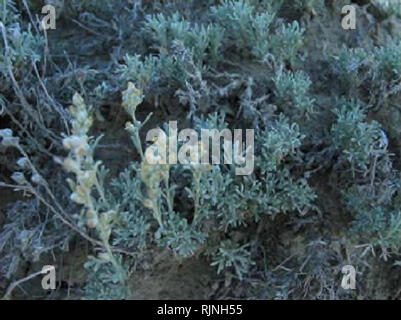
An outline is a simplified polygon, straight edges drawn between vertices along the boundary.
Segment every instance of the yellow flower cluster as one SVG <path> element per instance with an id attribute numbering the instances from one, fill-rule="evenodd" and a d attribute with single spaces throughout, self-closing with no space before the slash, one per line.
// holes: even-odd
<path id="1" fill-rule="evenodd" d="M 136 89 L 136 85 L 129 81 L 127 90 L 123 91 L 123 101 L 122 105 L 129 115 L 134 118 L 135 116 L 136 109 L 143 101 L 144 96 L 143 95 L 141 90 L 137 88 Z"/>
<path id="2" fill-rule="evenodd" d="M 91 107 L 87 107 L 82 97 L 76 92 L 73 97 L 73 105 L 69 109 L 70 113 L 73 118 L 72 123 L 72 133 L 78 137 L 82 137 L 86 136 L 91 127 L 93 122 L 93 118 L 91 115 Z"/>
<path id="3" fill-rule="evenodd" d="M 62 164 L 66 171 L 74 173 L 76 177 L 76 182 L 68 181 L 73 191 L 70 197 L 73 202 L 84 205 L 88 208 L 87 217 L 87 225 L 91 228 L 95 228 L 98 222 L 97 212 L 93 209 L 91 194 L 91 189 L 96 183 L 96 174 L 99 163 L 95 163 L 93 159 L 92 151 L 89 145 L 89 138 L 87 134 L 92 124 L 93 120 L 90 114 L 90 108 L 87 108 L 81 96 L 77 92 L 73 98 L 73 104 L 70 108 L 72 119 L 72 131 L 73 135 L 63 138 L 63 144 L 64 148 L 69 151 L 68 157 L 64 159 Z"/>
<path id="4" fill-rule="evenodd" d="M 156 209 L 158 198 L 158 194 L 160 191 L 160 184 L 169 180 L 169 174 L 170 166 L 167 164 L 160 164 L 158 160 L 160 160 L 160 155 L 156 154 L 158 150 L 149 150 L 149 147 L 144 158 L 141 164 L 141 181 L 145 184 L 146 188 L 147 196 L 143 203 L 145 207 L 152 209 Z M 149 159 L 150 156 L 153 159 Z"/>

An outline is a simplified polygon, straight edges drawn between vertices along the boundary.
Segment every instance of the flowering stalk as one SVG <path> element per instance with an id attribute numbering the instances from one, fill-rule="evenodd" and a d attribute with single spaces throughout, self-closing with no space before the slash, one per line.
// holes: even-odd
<path id="1" fill-rule="evenodd" d="M 135 113 L 137 108 L 142 102 L 144 97 L 141 90 L 137 89 L 133 83 L 129 82 L 127 90 L 123 92 L 123 101 L 122 105 L 127 112 L 131 117 L 133 121 L 126 123 L 126 129 L 131 135 L 133 142 L 141 157 L 141 178 L 146 187 L 147 196 L 143 201 L 143 205 L 147 208 L 152 210 L 154 218 L 156 219 L 160 227 L 163 228 L 162 213 L 162 196 L 166 197 L 167 206 L 170 213 L 173 209 L 173 197 L 169 185 L 169 171 L 170 165 L 162 163 L 160 155 L 157 150 L 151 147 L 147 149 L 145 154 L 143 150 L 139 135 L 139 131 L 152 115 L 150 113 L 143 123 L 137 120 Z M 162 192 L 161 183 L 164 183 L 166 191 Z"/>
<path id="2" fill-rule="evenodd" d="M 99 205 L 94 200 L 92 196 L 92 189 L 96 189 L 103 204 L 107 206 L 107 201 L 104 194 L 103 188 L 100 183 L 97 176 L 98 169 L 101 164 L 101 161 L 94 162 L 93 153 L 97 141 L 91 145 L 88 133 L 93 121 L 91 114 L 91 109 L 86 106 L 81 96 L 76 93 L 73 98 L 73 106 L 70 107 L 70 112 L 72 116 L 72 135 L 64 138 L 63 145 L 69 152 L 69 156 L 62 161 L 63 166 L 66 171 L 74 173 L 76 177 L 76 181 L 69 179 L 67 180 L 73 192 L 70 197 L 73 202 L 83 205 L 86 210 L 86 224 L 88 228 L 96 229 L 102 242 L 107 255 L 107 260 L 111 262 L 117 271 L 121 283 L 125 283 L 126 279 L 125 271 L 113 254 L 109 242 L 111 231 L 111 227 L 115 218 L 116 213 L 113 209 L 106 212 L 100 212 Z"/>
<path id="3" fill-rule="evenodd" d="M 169 211 L 172 211 L 172 202 L 169 189 L 169 164 L 152 164 L 156 163 L 149 159 L 150 153 L 148 147 L 146 154 L 147 155 L 144 159 L 141 164 L 141 181 L 145 184 L 147 196 L 143 202 L 144 206 L 152 210 L 154 217 L 158 222 L 160 227 L 163 227 L 161 204 L 162 200 L 162 196 L 163 192 L 161 187 L 161 183 L 164 182 L 166 190 L 168 190 L 165 196 L 167 200 Z"/>
<path id="4" fill-rule="evenodd" d="M 150 118 L 153 115 L 150 113 L 143 123 L 136 119 L 135 113 L 137 108 L 143 101 L 144 97 L 141 90 L 137 89 L 133 83 L 129 81 L 127 90 L 123 92 L 123 101 L 122 106 L 131 117 L 132 121 L 126 123 L 126 129 L 130 134 L 134 144 L 141 157 L 142 161 L 144 158 L 144 154 L 141 142 L 139 135 L 139 131 L 143 126 Z"/>

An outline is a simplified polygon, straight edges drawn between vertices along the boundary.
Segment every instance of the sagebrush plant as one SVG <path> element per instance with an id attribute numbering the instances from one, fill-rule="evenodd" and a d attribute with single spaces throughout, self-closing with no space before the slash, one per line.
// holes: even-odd
<path id="1" fill-rule="evenodd" d="M 275 92 L 277 99 L 276 104 L 283 108 L 287 108 L 286 113 L 289 114 L 294 113 L 299 116 L 303 117 L 303 116 L 312 114 L 314 110 L 314 99 L 309 96 L 309 90 L 312 83 L 308 75 L 300 71 L 294 73 L 290 72 L 284 72 L 276 76 L 274 80 L 276 88 Z M 290 108 L 296 110 L 288 110 Z"/>
<path id="2" fill-rule="evenodd" d="M 362 85 L 365 81 L 369 79 L 369 69 L 370 65 L 369 54 L 362 48 L 350 48 L 343 46 L 337 55 L 332 57 L 332 61 L 331 66 L 333 70 L 339 77 L 343 90 L 351 92 L 355 95 L 355 90 Z"/>
<path id="3" fill-rule="evenodd" d="M 400 79 L 401 75 L 401 60 L 399 56 L 396 52 L 400 50 L 401 46 L 401 42 L 397 41 L 392 41 L 385 46 L 382 46 L 376 49 L 374 53 L 374 57 L 377 63 L 379 70 L 380 74 L 385 80 L 390 81 L 395 81 Z"/>
<path id="4" fill-rule="evenodd" d="M 334 111 L 337 117 L 337 121 L 331 129 L 334 145 L 340 148 L 348 162 L 353 166 L 358 166 L 367 171 L 367 167 L 373 160 L 375 155 L 377 157 L 381 156 L 382 150 L 387 147 L 385 132 L 381 131 L 380 125 L 377 121 L 367 122 L 365 121 L 366 117 L 363 107 L 356 101 L 346 102 L 348 101 L 341 101 L 339 107 Z"/>
<path id="5" fill-rule="evenodd" d="M 0 291 L 5 290 L 5 298 L 39 296 L 30 277 L 43 265 L 57 265 L 58 294 L 71 299 L 70 292 L 83 299 L 126 299 L 146 291 L 164 275 L 166 266 L 171 274 L 194 261 L 205 270 L 207 298 L 284 299 L 324 299 L 381 298 L 377 286 L 385 288 L 386 295 L 397 297 L 396 286 L 381 275 L 391 273 L 391 281 L 400 282 L 398 264 L 401 238 L 400 127 L 401 112 L 399 108 L 401 69 L 399 30 L 399 1 L 343 1 L 305 0 L 301 1 L 279 0 L 142 1 L 138 0 L 106 1 L 22 1 L 0 0 L 0 209 Z M 180 128 L 193 128 L 200 135 L 203 129 L 255 129 L 254 171 L 246 176 L 236 176 L 234 164 L 153 164 L 165 150 L 155 148 L 157 141 L 145 141 L 150 128 L 159 128 L 169 135 L 168 122 L 178 121 Z M 40 8 L 46 2 L 57 4 L 57 29 L 45 31 L 39 28 Z M 343 265 L 354 265 L 362 276 L 355 291 L 347 292 L 340 287 Z M 340 25 L 341 9 L 344 4 L 356 5 L 358 12 L 358 30 L 343 30 Z M 184 289 L 187 281 L 185 273 L 178 271 L 181 297 L 192 298 Z M 60 271 L 72 259 L 75 263 L 67 280 Z M 160 292 L 174 290 L 170 282 Z M 206 145 L 199 143 L 196 147 L 203 154 Z M 158 141 L 162 145 L 168 150 L 169 141 Z M 75 280 L 75 273 L 84 276 L 85 280 Z M 62 286 L 65 282 L 69 288 L 65 295 Z"/>

